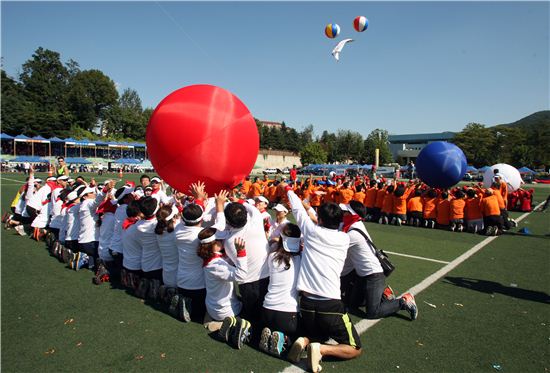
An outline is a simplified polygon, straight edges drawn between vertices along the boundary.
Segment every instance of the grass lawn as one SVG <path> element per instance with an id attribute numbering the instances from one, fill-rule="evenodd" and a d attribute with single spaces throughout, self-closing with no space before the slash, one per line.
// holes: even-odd
<path id="1" fill-rule="evenodd" d="M 201 324 L 183 324 L 122 290 L 91 284 L 92 273 L 86 270 L 74 272 L 49 255 L 43 245 L 1 229 L 1 346 L 2 370 L 6 372 L 47 372 L 70 371 L 116 372 L 122 371 L 243 372 L 279 372 L 291 367 L 288 362 L 270 357 L 249 346 L 239 352 L 209 337 Z M 353 361 L 323 361 L 323 371 L 350 372 L 496 372 L 498 367 L 504 372 L 547 372 L 550 368 L 550 225 L 549 213 L 534 212 L 521 221 L 519 227 L 495 240 L 418 295 L 419 319 L 413 323 L 402 317 L 391 317 L 380 322 L 362 334 L 363 354 Z M 368 223 L 368 228 L 379 247 L 391 251 L 450 262 L 483 240 L 483 236 L 417 228 L 383 226 Z M 387 281 L 396 291 L 403 292 L 446 265 L 392 254 L 391 258 L 397 268 Z M 2 212 L 7 209 L 23 177 L 19 175 L 2 174 Z M 535 202 L 542 202 L 550 192 L 549 186 L 536 186 Z M 521 227 L 528 227 L 533 234 L 528 236 L 516 233 Z M 139 175 L 129 175 L 128 179 L 138 180 Z"/>

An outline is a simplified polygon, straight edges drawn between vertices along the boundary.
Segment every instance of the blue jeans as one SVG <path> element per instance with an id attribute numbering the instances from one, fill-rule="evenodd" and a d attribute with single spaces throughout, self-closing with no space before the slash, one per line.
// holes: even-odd
<path id="1" fill-rule="evenodd" d="M 352 295 L 352 306 L 366 306 L 366 319 L 375 319 L 387 317 L 399 311 L 402 307 L 399 299 L 388 300 L 382 297 L 385 287 L 385 275 L 382 273 L 376 273 L 362 277 L 357 277 Z"/>

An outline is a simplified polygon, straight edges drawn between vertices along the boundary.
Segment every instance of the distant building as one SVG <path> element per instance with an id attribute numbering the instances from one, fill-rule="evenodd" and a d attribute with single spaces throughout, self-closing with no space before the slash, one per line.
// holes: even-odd
<path id="1" fill-rule="evenodd" d="M 268 121 L 259 120 L 262 124 L 264 126 L 268 128 L 272 128 L 281 129 L 282 127 L 282 123 L 278 122 Z"/>
<path id="2" fill-rule="evenodd" d="M 450 141 L 455 137 L 456 133 L 452 132 L 443 132 L 441 133 L 413 134 L 397 135 L 389 135 L 388 137 L 390 150 L 392 153 L 394 160 L 403 164 L 411 161 L 415 161 L 418 155 L 423 148 L 430 143 L 438 141 Z"/>
<path id="3" fill-rule="evenodd" d="M 268 168 L 277 168 L 282 169 L 286 167 L 290 168 L 294 165 L 301 168 L 301 162 L 299 153 L 295 153 L 287 151 L 274 150 L 260 149 L 257 158 L 255 165 L 255 168 L 263 169 Z"/>

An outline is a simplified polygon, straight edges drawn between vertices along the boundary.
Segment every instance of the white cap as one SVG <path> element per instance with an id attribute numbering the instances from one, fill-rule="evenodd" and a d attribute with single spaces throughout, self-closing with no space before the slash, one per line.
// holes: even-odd
<path id="1" fill-rule="evenodd" d="M 69 183 L 72 183 L 76 181 L 74 180 L 76 179 L 71 178 L 67 179 L 68 184 Z"/>
<path id="2" fill-rule="evenodd" d="M 158 177 L 154 177 L 150 180 L 152 184 L 154 182 L 160 183 L 161 181 L 162 180 Z"/>
<path id="3" fill-rule="evenodd" d="M 247 203 L 254 206 L 255 204 L 255 200 L 253 199 L 249 199 L 245 201 L 247 202 Z"/>
<path id="4" fill-rule="evenodd" d="M 36 183 L 42 183 L 42 179 L 38 178 L 35 178 L 34 181 Z"/>
<path id="5" fill-rule="evenodd" d="M 69 179 L 69 177 L 64 175 L 59 177 L 56 179 L 59 181 L 68 181 Z"/>
<path id="6" fill-rule="evenodd" d="M 52 181 L 56 181 L 57 179 L 58 178 L 51 176 L 53 177 L 49 177 L 45 180 L 49 182 Z"/>
<path id="7" fill-rule="evenodd" d="M 295 253 L 300 251 L 300 248 L 301 238 L 297 237 L 288 237 L 281 233 L 282 242 L 283 244 L 283 248 L 285 251 Z"/>
<path id="8" fill-rule="evenodd" d="M 269 201 L 263 196 L 259 196 L 254 199 L 257 201 L 263 202 L 269 204 Z"/>
<path id="9" fill-rule="evenodd" d="M 82 196 L 86 195 L 90 193 L 96 193 L 96 189 L 91 187 L 86 187 L 81 194 Z"/>
<path id="10" fill-rule="evenodd" d="M 274 206 L 273 209 L 274 210 L 281 212 L 288 213 L 288 209 L 282 205 L 280 204 L 278 204 Z"/>
<path id="11" fill-rule="evenodd" d="M 108 185 L 111 181 L 112 180 L 107 179 L 109 180 L 105 180 L 103 184 L 104 186 Z"/>
<path id="12" fill-rule="evenodd" d="M 76 191 L 73 191 L 69 193 L 66 198 L 69 202 L 70 201 L 74 200 L 78 198 L 78 195 Z"/>
<path id="13" fill-rule="evenodd" d="M 134 188 L 126 186 L 125 185 L 124 189 L 120 195 L 118 196 L 117 201 L 117 202 L 122 200 L 125 196 L 134 192 Z"/>
<path id="14" fill-rule="evenodd" d="M 352 214 L 353 215 L 358 215 L 351 207 L 349 204 L 344 204 L 340 203 L 339 206 L 342 210 L 342 211 L 346 212 L 346 211 Z"/>

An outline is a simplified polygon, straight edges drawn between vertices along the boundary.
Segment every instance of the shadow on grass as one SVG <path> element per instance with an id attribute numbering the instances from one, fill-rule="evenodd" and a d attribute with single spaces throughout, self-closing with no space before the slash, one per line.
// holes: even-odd
<path id="1" fill-rule="evenodd" d="M 550 304 L 550 296 L 543 292 L 524 289 L 510 286 L 506 286 L 496 282 L 477 279 L 458 277 L 452 277 L 446 276 L 444 282 L 450 284 L 461 287 L 489 294 L 501 294 L 517 298 L 546 304 Z"/>

